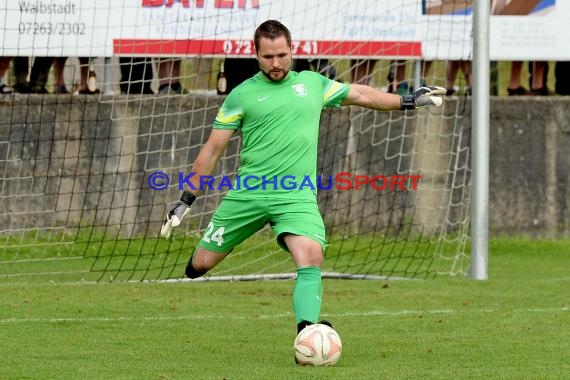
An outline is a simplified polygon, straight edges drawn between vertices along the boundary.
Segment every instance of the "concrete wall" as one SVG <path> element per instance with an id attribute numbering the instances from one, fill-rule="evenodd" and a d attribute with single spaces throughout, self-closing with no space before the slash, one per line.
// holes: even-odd
<path id="1" fill-rule="evenodd" d="M 490 221 L 492 230 L 513 233 L 529 233 L 533 235 L 556 236 L 569 236 L 570 226 L 570 188 L 569 184 L 570 170 L 570 97 L 543 97 L 516 100 L 502 98 L 492 101 L 491 137 L 490 192 L 491 216 Z"/>
<path id="2" fill-rule="evenodd" d="M 83 96 L 17 96 L 0 96 L 0 231 L 27 229 L 73 230 L 82 225 L 105 227 L 109 233 L 130 236 L 135 233 L 156 236 L 161 219 L 178 196 L 176 172 L 190 172 L 190 166 L 200 147 L 205 141 L 221 100 L 217 96 L 189 95 L 181 97 Z M 369 186 L 357 191 L 323 191 L 319 193 L 320 205 L 329 228 L 339 233 L 372 230 L 395 234 L 419 233 L 429 235 L 461 229 L 468 217 L 471 110 L 465 99 L 449 98 L 443 108 L 408 112 L 379 113 L 356 107 L 323 112 L 321 123 L 318 173 L 326 177 L 344 170 L 353 174 L 422 175 L 417 191 L 376 191 Z M 546 97 L 522 99 L 500 98 L 492 99 L 491 114 L 490 224 L 494 232 L 552 236 L 568 235 L 570 230 L 569 191 L 570 137 L 569 98 Z M 210 191 L 193 206 L 193 213 L 200 216 L 189 221 L 189 228 L 204 228 L 223 193 Z M 233 173 L 237 167 L 240 141 L 236 136 L 218 167 L 218 174 Z M 161 170 L 174 179 L 169 190 L 153 191 L 147 184 L 148 175 Z"/>

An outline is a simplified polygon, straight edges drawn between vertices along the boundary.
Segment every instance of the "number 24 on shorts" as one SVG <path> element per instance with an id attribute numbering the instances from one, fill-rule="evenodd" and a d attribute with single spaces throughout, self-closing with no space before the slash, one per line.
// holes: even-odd
<path id="1" fill-rule="evenodd" d="M 207 227 L 204 235 L 202 239 L 203 240 L 208 243 L 212 241 L 216 242 L 219 247 L 223 244 L 223 236 L 225 228 L 226 227 L 222 227 L 218 228 L 212 235 L 212 231 L 214 230 L 214 226 L 212 222 L 210 222 Z"/>

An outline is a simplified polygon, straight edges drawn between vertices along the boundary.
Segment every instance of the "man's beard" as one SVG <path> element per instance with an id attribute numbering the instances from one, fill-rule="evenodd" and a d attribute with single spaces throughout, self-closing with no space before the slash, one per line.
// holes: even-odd
<path id="1" fill-rule="evenodd" d="M 286 78 L 290 70 L 281 70 L 279 71 L 283 73 L 283 75 L 282 77 L 278 79 L 274 79 L 272 78 L 270 72 L 272 71 L 265 72 L 267 71 L 263 71 L 260 67 L 260 69 L 262 72 L 266 77 L 268 79 L 273 82 L 278 82 Z"/>

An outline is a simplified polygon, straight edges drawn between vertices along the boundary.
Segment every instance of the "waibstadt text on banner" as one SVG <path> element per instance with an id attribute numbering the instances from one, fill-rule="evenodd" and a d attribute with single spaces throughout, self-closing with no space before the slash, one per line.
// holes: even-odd
<path id="1" fill-rule="evenodd" d="M 419 175 L 402 175 L 398 174 L 386 175 L 379 174 L 375 175 L 355 174 L 348 172 L 339 172 L 334 175 L 318 175 L 314 181 L 309 175 L 301 177 L 290 175 L 277 176 L 253 175 L 240 176 L 236 175 L 233 179 L 228 176 L 199 176 L 194 172 L 186 173 L 180 171 L 177 175 L 178 182 L 177 186 L 180 191 L 187 189 L 204 191 L 204 190 L 270 190 L 338 190 L 342 191 L 351 190 L 358 190 L 369 187 L 377 191 L 396 191 L 417 190 L 419 181 L 423 177 Z M 150 188 L 154 190 L 164 190 L 168 188 L 171 182 L 170 178 L 165 172 L 152 172 L 146 180 Z"/>

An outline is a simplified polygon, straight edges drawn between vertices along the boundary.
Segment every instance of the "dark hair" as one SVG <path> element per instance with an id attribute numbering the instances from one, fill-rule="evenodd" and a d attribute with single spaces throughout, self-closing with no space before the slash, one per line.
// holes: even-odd
<path id="1" fill-rule="evenodd" d="M 279 37 L 283 36 L 286 38 L 288 46 L 291 47 L 292 42 L 290 32 L 287 27 L 280 22 L 276 20 L 268 20 L 259 25 L 254 34 L 254 40 L 256 51 L 259 51 L 259 43 L 261 38 L 267 38 L 271 40 L 274 40 Z"/>

